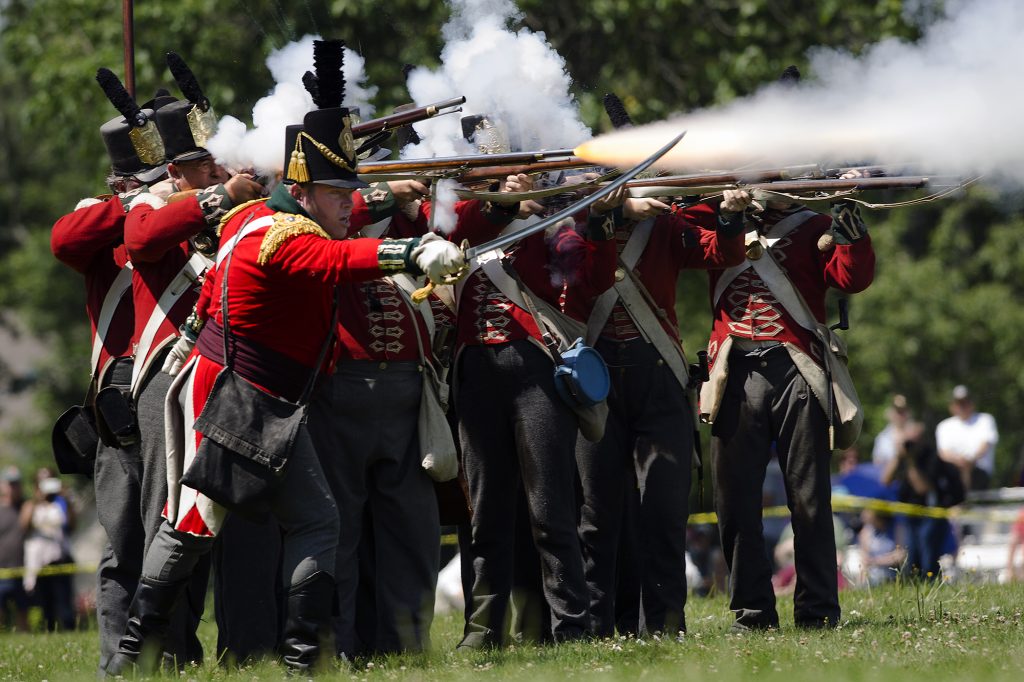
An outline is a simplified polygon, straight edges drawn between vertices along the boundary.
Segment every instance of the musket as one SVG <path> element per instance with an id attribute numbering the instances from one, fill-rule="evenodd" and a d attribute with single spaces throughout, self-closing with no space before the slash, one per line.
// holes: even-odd
<path id="1" fill-rule="evenodd" d="M 479 168 L 471 168 L 453 177 L 463 183 L 485 180 L 503 179 L 509 175 L 526 174 L 532 174 L 569 169 L 593 167 L 594 164 L 578 157 L 572 156 L 561 160 L 539 161 L 535 163 L 514 165 L 498 165 Z"/>
<path id="2" fill-rule="evenodd" d="M 533 234 L 540 232 L 588 207 L 597 201 L 625 185 L 637 175 L 645 170 L 679 143 L 687 132 L 683 131 L 664 146 L 636 166 L 620 174 L 616 179 L 601 187 L 592 194 L 556 213 L 528 227 L 497 238 L 484 244 L 467 249 L 465 254 L 467 260 L 493 249 L 503 248 Z"/>
<path id="3" fill-rule="evenodd" d="M 930 184 L 931 178 L 924 176 L 870 177 L 842 179 L 834 178 L 814 179 L 776 180 L 756 182 L 740 182 L 702 183 L 691 178 L 667 176 L 630 182 L 627 186 L 631 189 L 632 196 L 664 196 L 693 195 L 720 192 L 727 189 L 760 190 L 778 193 L 828 192 L 899 189 L 903 190 L 924 188 Z"/>
<path id="4" fill-rule="evenodd" d="M 736 183 L 769 182 L 784 180 L 837 178 L 850 170 L 857 170 L 869 176 L 876 177 L 886 176 L 892 166 L 862 166 L 824 169 L 816 163 L 776 168 L 733 171 L 717 171 L 699 174 L 664 176 L 675 182 L 692 182 L 695 186 L 718 183 Z M 462 183 L 493 179 L 502 179 L 507 176 L 521 173 L 532 174 L 565 169 L 596 167 L 593 163 L 577 157 L 569 157 L 563 160 L 542 161 L 526 165 L 496 165 L 492 167 L 474 168 L 453 176 Z M 628 187 L 642 187 L 645 181 L 657 185 L 662 184 L 658 178 L 641 181 L 632 181 Z"/>
<path id="5" fill-rule="evenodd" d="M 124 60 L 125 76 L 124 83 L 126 88 L 130 95 L 134 98 L 136 94 L 135 81 L 134 50 L 134 31 L 133 8 L 133 0 L 123 0 L 123 38 Z"/>
<path id="6" fill-rule="evenodd" d="M 482 154 L 452 157 L 444 157 L 425 159 L 408 159 L 393 161 L 384 161 L 366 164 L 359 164 L 357 171 L 360 175 L 371 174 L 388 174 L 425 172 L 513 165 L 529 165 L 544 161 L 575 158 L 574 149 L 558 149 L 527 152 L 517 152 L 501 154 Z"/>
<path id="7" fill-rule="evenodd" d="M 685 130 L 664 146 L 636 166 L 624 172 L 615 180 L 602 187 L 592 194 L 553 215 L 538 221 L 528 227 L 506 235 L 501 236 L 477 247 L 463 248 L 466 262 L 478 255 L 493 249 L 501 248 L 534 234 L 542 231 L 566 218 L 588 207 L 605 196 L 613 192 L 638 174 L 644 171 L 681 141 L 686 134 Z M 413 292 L 411 299 L 418 304 L 427 298 L 437 283 L 428 280 L 425 286 Z"/>
<path id="8" fill-rule="evenodd" d="M 360 177 L 369 182 L 400 180 L 428 180 L 437 175 L 453 179 L 465 185 L 486 185 L 495 180 L 502 180 L 510 175 L 525 174 L 537 174 L 565 170 L 594 167 L 593 163 L 574 156 L 559 160 L 549 160 L 526 164 L 500 165 L 461 169 L 445 169 L 434 172 L 370 173 L 360 172 Z"/>
<path id="9" fill-rule="evenodd" d="M 440 114 L 454 113 L 462 109 L 453 108 L 465 103 L 467 99 L 463 96 L 437 102 L 421 107 L 412 108 L 386 116 L 358 123 L 352 126 L 352 133 L 354 138 L 366 137 L 378 133 L 390 131 L 402 126 L 425 120 Z"/>
<path id="10" fill-rule="evenodd" d="M 759 176 L 753 176 L 760 182 L 749 182 L 749 171 L 743 174 L 744 181 L 738 181 L 736 174 L 724 174 L 665 176 L 631 181 L 625 184 L 633 197 L 655 197 L 692 196 L 721 192 L 728 189 L 761 190 L 779 193 L 828 192 L 897 189 L 917 189 L 934 184 L 933 179 L 925 176 L 869 177 L 845 179 L 831 178 L 821 178 L 786 180 L 764 180 L 776 175 L 776 171 L 765 171 Z M 605 186 L 602 177 L 601 181 L 514 193 L 486 192 L 476 192 L 458 189 L 454 192 L 462 199 L 476 199 L 488 201 L 514 201 L 535 200 L 566 193 L 584 194 L 600 190 Z M 951 186 L 962 184 L 956 181 Z"/>

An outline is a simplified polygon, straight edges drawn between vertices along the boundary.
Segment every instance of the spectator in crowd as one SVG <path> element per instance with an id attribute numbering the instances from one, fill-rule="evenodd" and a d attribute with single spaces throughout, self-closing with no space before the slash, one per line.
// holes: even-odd
<path id="1" fill-rule="evenodd" d="M 73 629 L 76 624 L 72 598 L 72 577 L 70 573 L 47 574 L 41 569 L 72 563 L 68 538 L 66 531 L 69 521 L 66 498 L 61 502 L 62 485 L 60 479 L 51 477 L 41 479 L 37 484 L 35 497 L 22 506 L 20 518 L 22 527 L 27 532 L 24 545 L 25 571 L 23 582 L 25 591 L 36 598 L 42 607 L 48 631 Z"/>
<path id="2" fill-rule="evenodd" d="M 0 574 L 6 569 L 18 568 L 22 566 L 24 557 L 23 548 L 24 537 L 19 518 L 19 513 L 12 503 L 12 486 L 8 480 L 0 480 Z M 20 577 L 0 577 L 0 627 L 7 631 L 13 624 L 18 630 L 27 631 L 27 600 Z"/>
<path id="3" fill-rule="evenodd" d="M 53 502 L 60 507 L 65 516 L 64 533 L 68 535 L 75 530 L 76 519 L 74 505 L 72 504 L 67 491 L 61 486 L 59 491 L 54 497 Z M 52 479 L 61 482 L 49 467 L 42 467 L 36 471 L 35 479 L 37 487 L 46 479 Z"/>
<path id="4" fill-rule="evenodd" d="M 877 435 L 874 442 L 872 452 L 872 463 L 882 468 L 895 458 L 902 430 L 911 418 L 911 413 L 908 407 L 906 396 L 898 394 L 893 396 L 892 401 L 885 414 L 888 423 Z"/>
<path id="5" fill-rule="evenodd" d="M 883 483 L 887 485 L 896 480 L 899 484 L 898 501 L 930 507 L 948 508 L 960 503 L 965 499 L 965 490 L 958 470 L 956 466 L 940 458 L 935 449 L 924 440 L 924 428 L 922 424 L 911 421 L 902 430 L 903 438 L 898 446 L 896 458 L 890 461 L 883 474 Z M 944 542 L 949 532 L 949 523 L 946 519 L 912 515 L 907 517 L 907 559 L 904 569 L 911 575 L 918 575 L 923 578 L 934 579 L 939 575 L 939 559 Z"/>
<path id="6" fill-rule="evenodd" d="M 17 466 L 13 465 L 9 465 L 3 470 L 2 480 L 8 484 L 10 493 L 10 505 L 16 510 L 20 512 L 21 507 L 24 502 L 24 496 L 21 473 Z"/>
<path id="7" fill-rule="evenodd" d="M 1011 582 L 1024 580 L 1024 507 L 1019 512 L 1011 528 L 1009 543 L 1008 562 L 1008 580 Z M 1018 562 L 1016 556 L 1018 553 L 1022 556 Z"/>
<path id="8" fill-rule="evenodd" d="M 988 487 L 994 470 L 995 458 L 995 446 L 999 439 L 995 420 L 991 414 L 977 412 L 967 386 L 958 385 L 953 390 L 949 409 L 952 416 L 940 422 L 936 429 L 936 441 L 939 457 L 957 467 L 966 490 L 980 490 Z"/>
<path id="9" fill-rule="evenodd" d="M 838 464 L 838 470 L 840 477 L 854 472 L 859 464 L 859 451 L 856 444 L 840 452 Z"/>
<path id="10" fill-rule="evenodd" d="M 699 579 L 693 582 L 687 581 L 695 596 L 708 596 L 714 593 L 721 594 L 726 593 L 728 572 L 720 545 L 716 526 L 708 524 L 688 525 L 687 532 L 687 553 L 700 575 Z"/>
<path id="11" fill-rule="evenodd" d="M 906 550 L 896 544 L 889 517 L 869 509 L 863 509 L 860 514 L 861 526 L 857 541 L 860 552 L 864 577 L 868 585 L 875 586 L 893 580 L 898 570 L 907 557 Z"/>
<path id="12" fill-rule="evenodd" d="M 777 568 L 771 579 L 773 590 L 777 596 L 792 594 L 796 591 L 798 579 L 796 569 L 794 541 L 795 539 L 791 522 L 785 526 L 778 541 L 774 546 L 773 556 Z M 836 558 L 837 568 L 841 569 L 846 548 L 849 543 L 849 538 L 846 525 L 838 515 L 832 514 L 833 531 L 836 548 Z M 849 584 L 841 570 L 837 570 L 837 582 L 839 591 L 845 589 Z"/>

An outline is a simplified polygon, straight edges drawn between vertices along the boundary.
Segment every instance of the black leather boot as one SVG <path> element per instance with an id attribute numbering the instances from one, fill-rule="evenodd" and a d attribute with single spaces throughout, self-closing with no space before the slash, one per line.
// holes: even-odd
<path id="1" fill-rule="evenodd" d="M 121 675 L 134 671 L 143 674 L 153 674 L 159 665 L 164 640 L 175 604 L 187 581 L 168 583 L 154 580 L 143 577 L 140 581 L 130 606 L 130 616 L 116 652 L 108 662 L 105 672 L 113 676 Z"/>
<path id="2" fill-rule="evenodd" d="M 334 598 L 335 583 L 333 577 L 325 571 L 318 571 L 289 589 L 286 620 L 282 648 L 283 659 L 290 672 L 312 672 L 321 658 L 324 642 L 329 632 L 329 624 Z"/>

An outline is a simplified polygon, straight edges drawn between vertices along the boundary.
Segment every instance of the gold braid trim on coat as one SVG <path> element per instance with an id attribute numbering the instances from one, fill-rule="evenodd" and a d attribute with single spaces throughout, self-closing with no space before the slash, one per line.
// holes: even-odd
<path id="1" fill-rule="evenodd" d="M 314 221 L 301 215 L 282 212 L 274 213 L 274 223 L 267 231 L 261 244 L 257 262 L 261 265 L 266 265 L 276 252 L 287 240 L 300 235 L 311 234 L 330 239 L 329 235 Z"/>

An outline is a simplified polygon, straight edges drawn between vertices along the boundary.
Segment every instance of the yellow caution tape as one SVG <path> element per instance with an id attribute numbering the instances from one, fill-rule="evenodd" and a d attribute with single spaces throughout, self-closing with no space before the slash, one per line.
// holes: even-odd
<path id="1" fill-rule="evenodd" d="M 36 574 L 40 577 L 59 575 L 70 575 L 82 573 L 95 573 L 98 568 L 97 564 L 83 564 L 68 563 L 64 564 L 55 564 L 41 567 Z M 27 570 L 23 567 L 15 567 L 13 568 L 0 568 L 0 579 L 22 578 Z"/>
<path id="2" fill-rule="evenodd" d="M 848 512 L 868 509 L 888 514 L 917 517 L 940 518 L 969 521 L 989 521 L 1012 523 L 1017 519 L 1020 510 L 996 510 L 968 509 L 956 507 L 948 508 L 935 507 L 835 493 L 832 497 L 832 507 L 834 512 Z M 97 569 L 96 564 L 60 564 L 43 567 L 39 571 L 38 576 L 63 575 L 85 573 L 94 573 Z M 717 523 L 717 514 L 713 512 L 703 512 L 689 515 L 688 525 L 701 525 Z M 788 517 L 790 512 L 787 506 L 763 507 L 762 517 Z M 25 570 L 22 566 L 15 568 L 0 568 L 0 579 L 18 578 L 23 577 Z M 441 535 L 440 542 L 441 546 L 458 546 L 458 536 L 454 532 Z"/>
<path id="3" fill-rule="evenodd" d="M 843 494 L 836 494 L 832 496 L 832 511 L 843 512 L 859 511 L 867 509 L 888 514 L 917 517 L 952 519 L 970 521 L 992 521 L 1010 523 L 1016 520 L 1019 512 L 1015 510 L 995 510 L 969 509 L 957 507 L 943 508 Z M 689 515 L 689 524 L 694 525 L 717 523 L 717 515 L 714 511 Z M 762 512 L 763 517 L 788 517 L 790 512 L 787 506 L 765 507 Z"/>
<path id="4" fill-rule="evenodd" d="M 997 510 L 969 509 L 957 507 L 947 508 L 935 507 L 843 494 L 834 494 L 832 498 L 832 507 L 834 512 L 850 512 L 868 509 L 887 514 L 918 517 L 951 519 L 967 521 L 991 521 L 1007 523 L 1013 523 L 1019 514 L 1019 510 Z M 689 515 L 688 525 L 717 524 L 718 518 L 716 512 L 702 512 Z M 788 517 L 791 513 L 787 506 L 763 507 L 762 516 L 767 518 L 776 517 Z M 441 546 L 454 546 L 458 544 L 457 535 L 447 534 L 441 537 Z"/>

